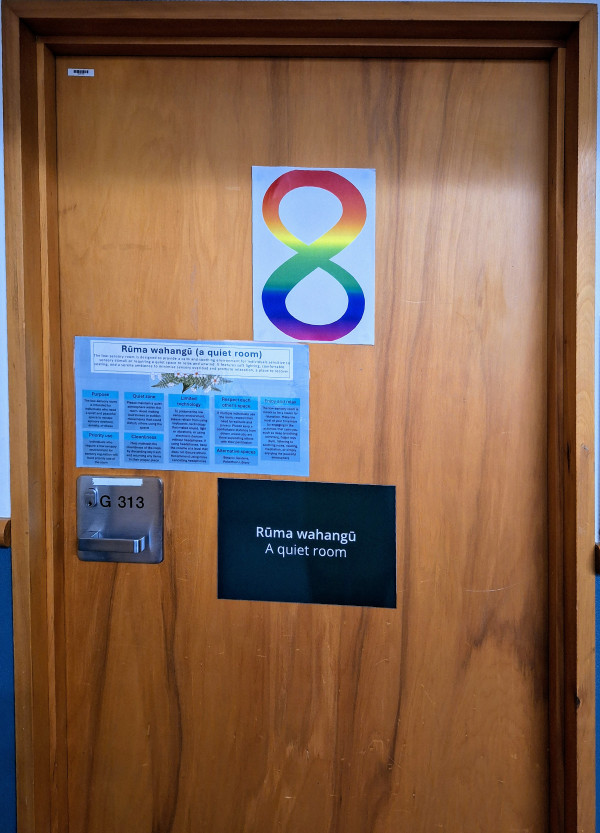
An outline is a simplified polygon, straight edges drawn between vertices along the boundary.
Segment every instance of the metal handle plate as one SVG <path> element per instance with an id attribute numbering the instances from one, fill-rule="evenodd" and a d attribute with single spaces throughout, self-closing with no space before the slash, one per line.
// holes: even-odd
<path id="1" fill-rule="evenodd" d="M 81 475 L 77 481 L 77 556 L 82 561 L 116 563 L 159 564 L 163 559 L 163 494 L 162 481 L 156 477 L 106 477 L 102 475 Z"/>

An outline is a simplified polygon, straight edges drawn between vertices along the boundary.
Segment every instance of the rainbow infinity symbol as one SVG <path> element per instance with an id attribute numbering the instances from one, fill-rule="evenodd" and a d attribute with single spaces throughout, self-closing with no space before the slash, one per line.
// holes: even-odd
<path id="1" fill-rule="evenodd" d="M 282 264 L 270 275 L 263 288 L 262 301 L 266 315 L 279 330 L 298 340 L 334 341 L 353 331 L 364 314 L 365 299 L 361 286 L 349 272 L 330 259 L 344 249 L 359 235 L 364 226 L 367 214 L 365 202 L 359 190 L 343 176 L 329 170 L 292 170 L 278 177 L 266 191 L 263 202 L 263 216 L 266 224 L 273 235 L 296 253 Z M 279 206 L 284 196 L 295 189 L 307 186 L 325 189 L 338 198 L 342 206 L 342 215 L 337 224 L 311 244 L 306 244 L 293 235 L 284 225 L 279 216 Z M 337 320 L 327 324 L 312 324 L 301 321 L 291 315 L 286 306 L 287 296 L 295 286 L 317 268 L 321 268 L 341 284 L 348 297 L 348 305 L 343 315 Z"/>

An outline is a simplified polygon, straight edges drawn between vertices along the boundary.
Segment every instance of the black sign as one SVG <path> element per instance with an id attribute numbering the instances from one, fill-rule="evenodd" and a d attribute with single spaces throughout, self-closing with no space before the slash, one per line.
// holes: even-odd
<path id="1" fill-rule="evenodd" d="M 335 604 L 396 608 L 395 487 L 270 480 L 219 479 L 218 536 L 218 598 L 228 599 Z"/>

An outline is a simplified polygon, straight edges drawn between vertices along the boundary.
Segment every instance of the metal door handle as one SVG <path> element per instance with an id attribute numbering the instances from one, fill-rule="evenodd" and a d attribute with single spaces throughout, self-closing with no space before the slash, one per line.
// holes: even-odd
<path id="1" fill-rule="evenodd" d="M 131 539 L 119 538 L 102 538 L 100 531 L 90 531 L 85 533 L 83 537 L 78 538 L 78 551 L 85 551 L 117 552 L 124 553 L 139 553 L 146 549 L 146 536 Z"/>

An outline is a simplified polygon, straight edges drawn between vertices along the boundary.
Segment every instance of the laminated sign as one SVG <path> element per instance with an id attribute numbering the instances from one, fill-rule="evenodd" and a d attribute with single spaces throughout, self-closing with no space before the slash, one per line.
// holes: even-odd
<path id="1" fill-rule="evenodd" d="M 327 342 L 374 345 L 375 172 L 371 169 L 325 169 L 252 167 L 253 230 L 253 294 L 254 336 L 256 340 Z"/>
<path id="2" fill-rule="evenodd" d="M 308 348 L 304 345 L 285 345 L 233 342 L 208 342 L 87 338 L 75 338 L 76 426 L 77 466 L 169 470 L 309 475 L 309 423 Z"/>
<path id="3" fill-rule="evenodd" d="M 395 486 L 271 480 L 220 479 L 219 484 L 218 511 L 218 596 L 224 599 L 332 604 L 392 608 L 396 608 L 396 520 Z"/>

